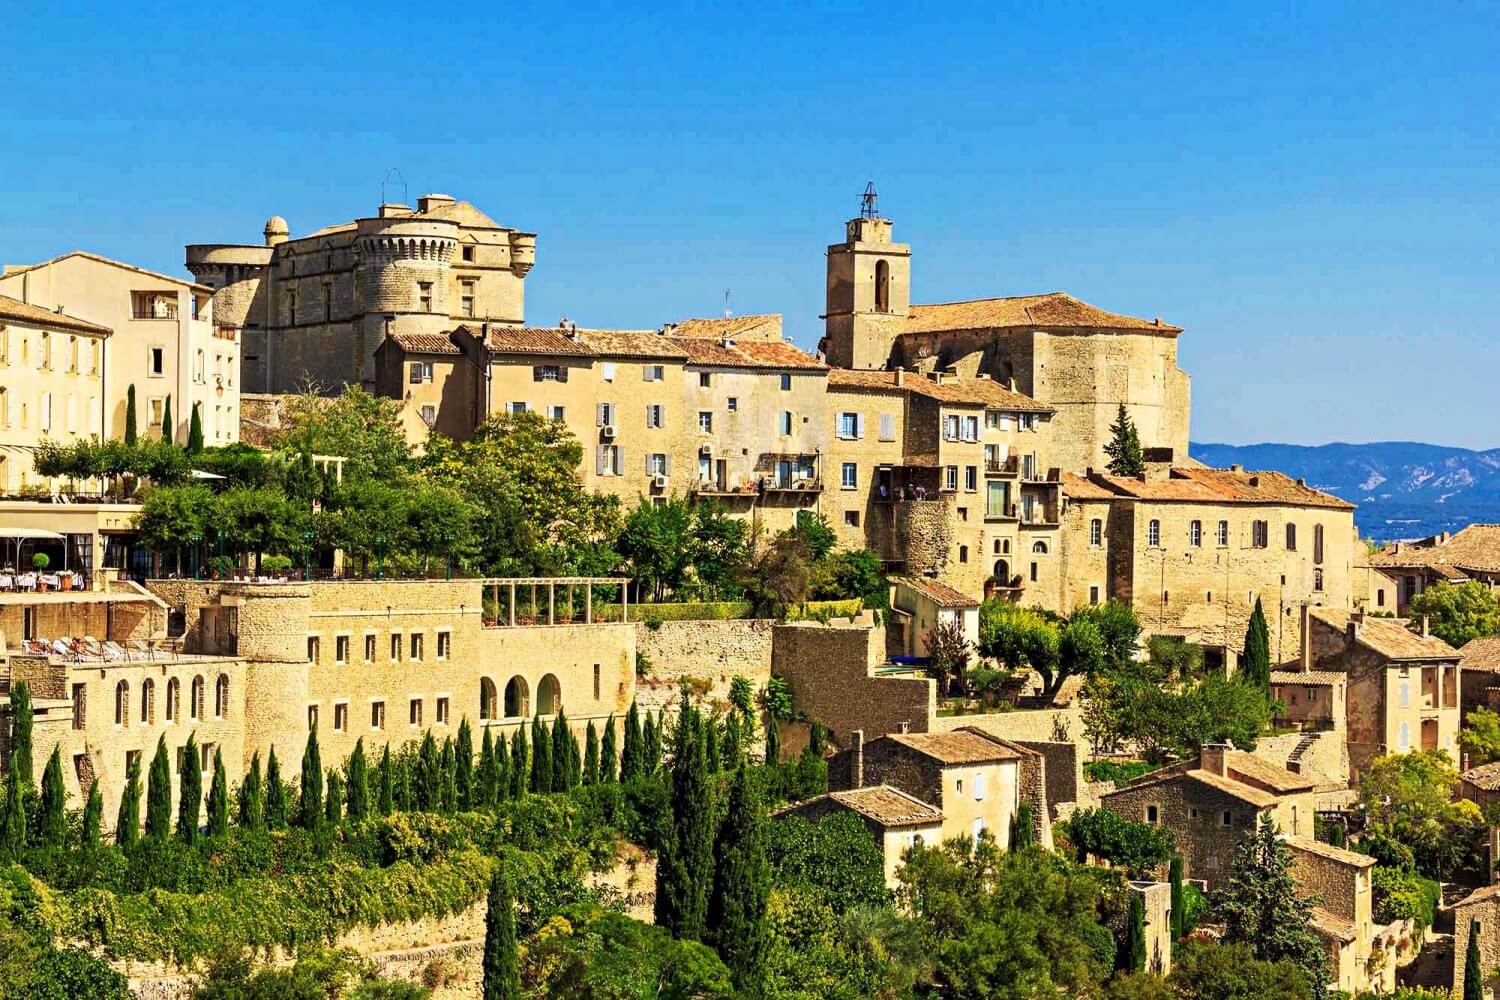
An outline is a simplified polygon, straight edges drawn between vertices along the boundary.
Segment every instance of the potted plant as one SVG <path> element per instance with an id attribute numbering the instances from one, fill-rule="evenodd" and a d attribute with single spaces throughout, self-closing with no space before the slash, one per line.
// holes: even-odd
<path id="1" fill-rule="evenodd" d="M 33 568 L 38 575 L 37 584 L 37 588 L 38 592 L 46 592 L 48 586 L 42 581 L 42 576 L 50 565 L 50 557 L 45 553 L 38 552 L 33 557 L 32 564 Z"/>
<path id="2" fill-rule="evenodd" d="M 71 570 L 64 570 L 59 573 L 60 590 L 65 591 L 70 591 L 73 589 L 74 575 Z"/>

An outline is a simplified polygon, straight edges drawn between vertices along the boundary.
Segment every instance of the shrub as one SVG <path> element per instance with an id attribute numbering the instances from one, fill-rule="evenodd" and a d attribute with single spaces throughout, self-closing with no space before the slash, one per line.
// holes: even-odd
<path id="1" fill-rule="evenodd" d="M 1140 761 L 1099 760 L 1090 762 L 1084 765 L 1083 770 L 1086 780 L 1093 782 L 1113 781 L 1117 787 L 1123 787 L 1134 779 L 1159 768 L 1161 765 Z"/>

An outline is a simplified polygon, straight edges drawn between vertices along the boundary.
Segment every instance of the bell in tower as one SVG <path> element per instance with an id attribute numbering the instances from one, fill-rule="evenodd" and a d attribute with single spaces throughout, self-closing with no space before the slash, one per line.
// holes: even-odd
<path id="1" fill-rule="evenodd" d="M 895 339 L 904 327 L 909 305 L 910 275 L 910 246 L 892 242 L 892 222 L 879 216 L 878 192 L 871 180 L 860 197 L 860 214 L 846 223 L 846 242 L 828 246 L 824 349 L 829 365 L 848 368 L 879 369 L 886 367 Z"/>

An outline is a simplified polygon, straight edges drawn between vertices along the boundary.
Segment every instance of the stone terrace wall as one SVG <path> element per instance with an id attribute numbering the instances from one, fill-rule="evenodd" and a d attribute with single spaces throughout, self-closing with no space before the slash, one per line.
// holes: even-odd
<path id="1" fill-rule="evenodd" d="M 669 621 L 654 627 L 636 622 L 636 649 L 651 661 L 650 673 L 637 681 L 636 696 L 641 709 L 657 712 L 675 704 L 680 683 L 686 678 L 710 682 L 702 701 L 722 707 L 727 706 L 731 684 L 735 676 L 745 676 L 757 693 L 771 677 L 773 620 L 741 620 Z"/>
<path id="2" fill-rule="evenodd" d="M 1350 775 L 1348 749 L 1342 732 L 1331 730 L 1313 734 L 1294 733 L 1260 738 L 1254 751 L 1255 756 L 1274 764 L 1297 772 L 1317 782 L 1317 790 L 1321 792 L 1347 788 Z M 1316 737 L 1294 763 L 1289 759 L 1305 735 Z"/>
<path id="3" fill-rule="evenodd" d="M 796 710 L 832 728 L 834 742 L 843 747 L 851 730 L 864 730 L 867 740 L 906 728 L 913 732 L 928 732 L 936 719 L 936 684 L 929 677 L 874 677 L 871 669 L 884 661 L 884 630 L 864 625 L 823 625 L 812 622 L 775 626 L 771 673 L 788 680 Z"/>

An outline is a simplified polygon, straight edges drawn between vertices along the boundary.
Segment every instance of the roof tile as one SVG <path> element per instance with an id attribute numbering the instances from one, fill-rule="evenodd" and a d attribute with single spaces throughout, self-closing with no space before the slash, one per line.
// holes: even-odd
<path id="1" fill-rule="evenodd" d="M 86 334 L 107 336 L 112 333 L 110 328 L 24 302 L 8 296 L 0 295 L 0 321 L 8 321 L 54 329 L 67 329 Z"/>
<path id="2" fill-rule="evenodd" d="M 1459 651 L 1435 636 L 1423 636 L 1413 632 L 1395 620 L 1364 616 L 1357 629 L 1356 641 L 1382 655 L 1394 660 L 1411 660 L 1434 659 L 1457 660 L 1461 656 Z M 1316 607 L 1308 609 L 1312 617 L 1340 632 L 1345 632 L 1352 621 L 1354 612 L 1350 610 L 1325 607 Z"/>
<path id="3" fill-rule="evenodd" d="M 1146 320 L 1104 311 L 1062 292 L 911 306 L 904 333 L 942 332 L 950 330 L 1031 327 L 1090 328 L 1145 330 L 1173 334 L 1182 332 L 1181 328 L 1155 320 Z"/>

